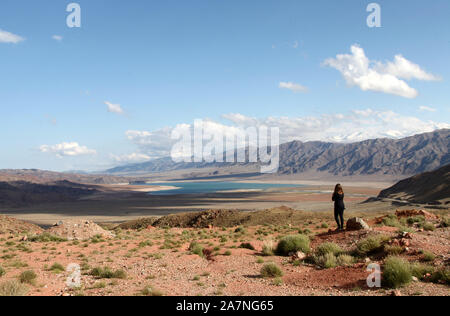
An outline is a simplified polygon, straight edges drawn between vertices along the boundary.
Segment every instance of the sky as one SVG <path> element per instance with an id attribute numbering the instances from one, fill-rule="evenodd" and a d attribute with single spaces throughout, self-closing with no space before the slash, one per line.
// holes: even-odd
<path id="1" fill-rule="evenodd" d="M 59 171 L 76 170 L 102 170 L 113 166 L 168 156 L 173 145 L 171 132 L 179 126 L 192 126 L 195 119 L 204 119 L 212 130 L 230 131 L 234 128 L 265 125 L 279 128 L 282 142 L 291 140 L 349 142 L 379 137 L 399 138 L 443 128 L 450 128 L 450 62 L 450 2 L 446 0 L 421 1 L 415 0 L 377 1 L 381 10 L 381 27 L 369 27 L 367 7 L 372 1 L 228 0 L 151 0 L 77 0 L 81 11 L 81 27 L 68 27 L 66 8 L 72 1 L 56 0 L 1 0 L 0 5 L 0 133 L 0 169 L 17 168 L 33 168 Z"/>

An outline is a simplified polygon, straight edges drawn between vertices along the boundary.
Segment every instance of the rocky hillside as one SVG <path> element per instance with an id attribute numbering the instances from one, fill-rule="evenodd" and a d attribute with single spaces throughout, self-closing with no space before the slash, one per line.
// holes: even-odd
<path id="1" fill-rule="evenodd" d="M 406 200 L 415 203 L 442 204 L 450 204 L 450 165 L 448 165 L 432 172 L 423 173 L 404 180 L 385 190 L 380 193 L 379 198 L 388 198 Z"/>
<path id="2" fill-rule="evenodd" d="M 90 195 L 96 192 L 96 190 L 88 186 L 64 181 L 46 184 L 39 184 L 19 181 L 17 182 L 0 182 L 0 206 L 7 206 L 11 207 L 24 206 L 32 204 L 58 202 L 75 201 L 81 197 Z"/>
<path id="3" fill-rule="evenodd" d="M 126 183 L 132 179 L 124 178 L 115 176 L 77 173 L 72 173 L 56 172 L 33 169 L 0 169 L 0 182 L 17 182 L 24 181 L 22 182 L 41 183 L 41 184 L 60 181 L 66 181 L 91 184 L 103 184 Z"/>
<path id="4" fill-rule="evenodd" d="M 280 145 L 280 174 L 299 174 L 312 172 L 342 176 L 348 176 L 369 175 L 406 177 L 436 169 L 450 163 L 450 130 L 446 129 L 397 140 L 393 139 L 377 139 L 348 144 L 344 144 L 320 142 L 302 142 L 296 141 Z M 131 174 L 144 173 L 152 173 L 191 168 L 214 167 L 229 166 L 229 164 L 214 164 L 174 163 L 169 157 L 139 164 L 128 165 L 108 170 L 107 173 L 127 173 Z"/>

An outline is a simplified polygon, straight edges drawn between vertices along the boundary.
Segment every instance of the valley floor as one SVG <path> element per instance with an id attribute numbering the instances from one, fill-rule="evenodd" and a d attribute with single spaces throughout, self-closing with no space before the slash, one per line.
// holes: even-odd
<path id="1" fill-rule="evenodd" d="M 332 184 L 320 185 L 312 183 L 305 187 L 276 189 L 261 191 L 247 191 L 207 194 L 162 196 L 150 195 L 144 192 L 135 192 L 143 189 L 142 186 L 129 186 L 103 185 L 101 192 L 87 198 L 71 202 L 46 203 L 16 208 L 0 207 L 0 213 L 43 226 L 49 226 L 60 220 L 81 218 L 103 223 L 116 223 L 148 216 L 163 216 L 174 213 L 214 209 L 234 209 L 244 211 L 263 210 L 283 205 L 300 210 L 332 213 L 333 207 L 331 200 Z M 372 183 L 371 187 L 363 184 L 350 183 L 354 186 L 346 186 L 346 200 L 347 210 L 354 212 L 383 212 L 392 208 L 392 203 L 380 203 L 360 204 L 369 198 L 376 197 L 385 184 L 381 183 Z"/>

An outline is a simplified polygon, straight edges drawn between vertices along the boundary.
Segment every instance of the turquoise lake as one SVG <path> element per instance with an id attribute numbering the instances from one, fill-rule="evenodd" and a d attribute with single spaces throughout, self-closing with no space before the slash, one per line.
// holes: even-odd
<path id="1" fill-rule="evenodd" d="M 280 184 L 260 183 L 250 183 L 228 182 L 165 182 L 161 183 L 152 183 L 152 185 L 169 186 L 180 188 L 175 190 L 168 190 L 153 192 L 149 193 L 152 195 L 167 195 L 190 194 L 196 194 L 213 193 L 225 191 L 244 190 L 265 190 L 275 188 L 294 188 L 303 187 L 300 185 Z"/>

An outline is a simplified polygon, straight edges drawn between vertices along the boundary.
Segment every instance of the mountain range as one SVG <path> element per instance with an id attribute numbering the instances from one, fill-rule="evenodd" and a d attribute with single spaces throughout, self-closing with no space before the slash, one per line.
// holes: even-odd
<path id="1" fill-rule="evenodd" d="M 336 176 L 357 176 L 372 175 L 406 177 L 434 170 L 444 166 L 450 163 L 450 129 L 444 129 L 400 139 L 381 138 L 346 144 L 325 142 L 308 142 L 294 141 L 280 145 L 280 166 L 277 174 L 300 174 L 309 173 L 328 174 Z M 174 163 L 171 158 L 162 158 L 142 163 L 124 165 L 106 171 L 107 174 L 130 174 L 159 173 L 177 170 L 212 167 L 220 169 L 224 167 L 237 166 L 248 166 L 256 164 L 208 163 Z"/>

